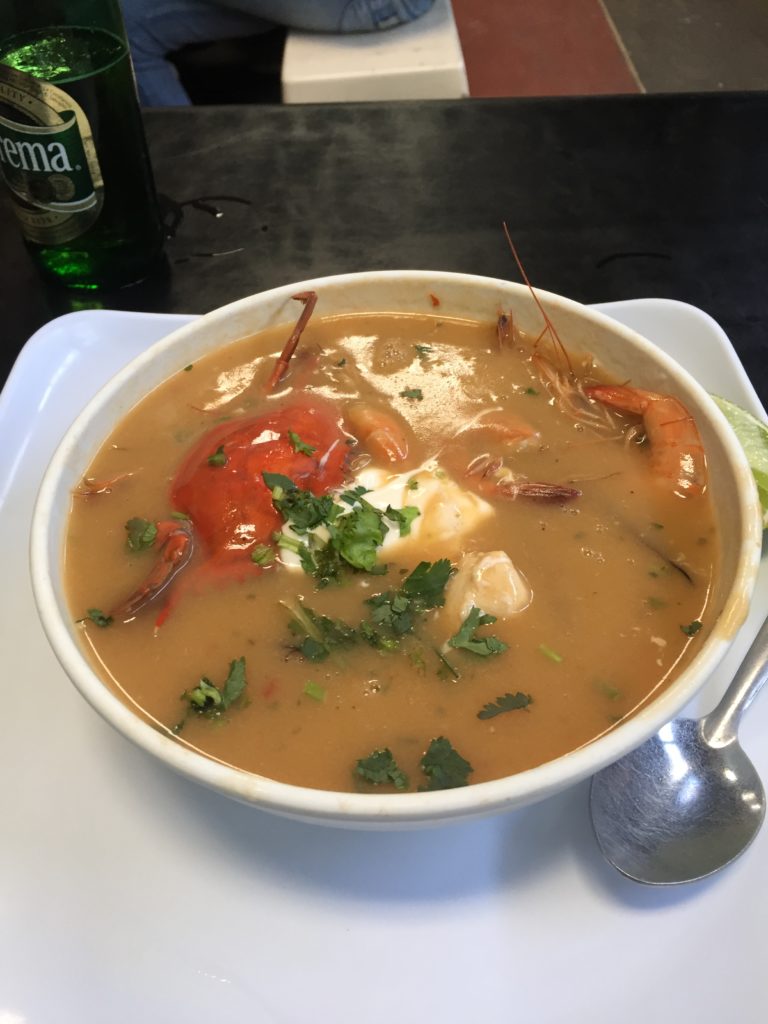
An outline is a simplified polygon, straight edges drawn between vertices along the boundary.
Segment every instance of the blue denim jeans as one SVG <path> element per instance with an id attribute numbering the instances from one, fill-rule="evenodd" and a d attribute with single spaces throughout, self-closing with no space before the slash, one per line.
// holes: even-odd
<path id="1" fill-rule="evenodd" d="M 257 34 L 278 25 L 304 30 L 333 33 L 367 32 L 392 28 L 418 18 L 432 6 L 434 0 L 121 0 L 136 74 L 140 100 L 145 106 L 172 106 L 189 104 L 189 99 L 167 55 L 189 44 L 236 38 Z"/>

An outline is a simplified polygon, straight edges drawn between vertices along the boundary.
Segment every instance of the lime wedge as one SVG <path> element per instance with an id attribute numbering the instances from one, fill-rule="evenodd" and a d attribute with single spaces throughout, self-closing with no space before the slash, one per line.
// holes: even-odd
<path id="1" fill-rule="evenodd" d="M 757 485 L 760 502 L 763 510 L 763 524 L 768 527 L 768 426 L 753 415 L 737 405 L 715 395 L 711 395 L 727 419 L 743 448 Z"/>

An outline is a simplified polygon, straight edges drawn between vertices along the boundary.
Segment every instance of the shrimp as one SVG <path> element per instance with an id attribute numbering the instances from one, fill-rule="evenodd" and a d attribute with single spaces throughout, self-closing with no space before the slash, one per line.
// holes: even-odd
<path id="1" fill-rule="evenodd" d="M 579 490 L 564 485 L 530 481 L 508 467 L 505 456 L 485 452 L 474 457 L 464 470 L 465 476 L 472 478 L 477 492 L 488 497 L 501 497 L 511 499 L 521 497 L 543 502 L 562 502 L 571 500 L 582 495 Z M 504 409 L 491 409 L 485 411 L 463 426 L 456 432 L 455 439 L 467 433 L 484 432 L 501 442 L 509 453 L 510 447 L 514 453 L 540 441 L 540 434 L 526 421 Z M 446 451 L 450 457 L 450 446 Z"/>
<path id="2" fill-rule="evenodd" d="M 593 385 L 583 388 L 587 397 L 618 411 L 642 417 L 643 427 L 650 449 L 650 463 L 652 471 L 659 479 L 672 484 L 674 492 L 682 497 L 697 497 L 705 491 L 707 478 L 706 462 L 700 434 L 692 416 L 681 401 L 669 395 L 623 385 Z"/>
<path id="3" fill-rule="evenodd" d="M 367 402 L 353 402 L 345 409 L 345 421 L 357 438 L 368 450 L 373 457 L 391 464 L 405 461 L 409 455 L 410 441 L 409 431 L 404 422 L 390 413 Z"/>
<path id="4" fill-rule="evenodd" d="M 466 475 L 476 479 L 476 488 L 480 493 L 489 497 L 501 497 L 510 499 L 523 498 L 546 503 L 561 503 L 573 500 L 581 496 L 581 490 L 569 486 L 551 483 L 531 481 L 515 473 L 504 465 L 504 458 L 483 454 L 472 460 L 466 470 Z"/>

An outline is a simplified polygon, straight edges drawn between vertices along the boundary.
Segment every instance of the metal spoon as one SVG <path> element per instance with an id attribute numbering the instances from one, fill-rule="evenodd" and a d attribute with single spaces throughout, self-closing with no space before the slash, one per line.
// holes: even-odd
<path id="1" fill-rule="evenodd" d="M 631 879 L 648 884 L 667 885 L 697 880 L 712 874 L 738 857 L 757 835 L 765 815 L 765 791 L 756 770 L 739 745 L 737 735 L 740 718 L 768 678 L 768 619 L 761 629 L 718 706 L 701 720 L 675 719 L 635 751 L 593 776 L 590 793 L 590 809 L 595 835 L 604 856 L 620 872 Z"/>

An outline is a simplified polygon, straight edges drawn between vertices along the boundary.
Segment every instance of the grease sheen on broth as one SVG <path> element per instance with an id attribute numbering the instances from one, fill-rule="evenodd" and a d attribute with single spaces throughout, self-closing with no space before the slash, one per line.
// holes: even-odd
<path id="1" fill-rule="evenodd" d="M 161 629 L 154 625 L 163 596 L 130 621 L 101 629 L 89 622 L 83 626 L 83 641 L 98 670 L 125 699 L 161 728 L 170 730 L 182 719 L 187 704 L 179 698 L 204 675 L 220 685 L 233 658 L 246 657 L 246 695 L 215 721 L 188 713 L 178 740 L 237 767 L 297 785 L 338 790 L 368 789 L 353 773 L 356 760 L 387 746 L 416 789 L 425 780 L 418 763 L 431 739 L 444 735 L 473 767 L 472 784 L 519 772 L 574 750 L 614 727 L 665 686 L 706 634 L 711 618 L 707 603 L 718 561 L 718 539 L 707 495 L 682 499 L 652 473 L 646 446 L 621 437 L 622 415 L 612 413 L 615 430 L 599 431 L 577 420 L 551 397 L 530 359 L 532 344 L 520 338 L 500 349 L 494 325 L 431 316 L 370 314 L 311 320 L 284 383 L 268 398 L 260 390 L 287 335 L 285 325 L 233 344 L 176 373 L 132 411 L 107 440 L 89 470 L 89 478 L 117 481 L 109 493 L 74 497 L 65 556 L 71 613 L 79 620 L 87 607 L 115 608 L 147 573 L 155 555 L 126 551 L 124 523 L 132 517 L 168 518 L 170 484 L 186 454 L 222 417 L 249 417 L 309 394 L 334 403 L 342 420 L 350 402 L 364 400 L 409 421 L 413 441 L 406 463 L 378 468 L 410 477 L 423 465 L 438 487 L 448 479 L 473 495 L 482 481 L 465 470 L 480 455 L 499 457 L 522 479 L 577 486 L 582 496 L 560 504 L 482 493 L 494 514 L 471 522 L 466 533 L 433 528 L 424 514 L 419 537 L 404 538 L 390 557 L 388 575 L 350 574 L 343 585 L 316 590 L 312 577 L 278 563 L 261 573 L 250 564 L 244 582 L 221 578 L 184 589 Z M 427 614 L 417 636 L 397 651 L 381 651 L 361 642 L 314 664 L 296 655 L 283 602 L 302 601 L 313 610 L 356 626 L 369 612 L 364 599 L 398 585 L 421 560 L 434 560 L 504 550 L 532 589 L 528 608 L 480 630 L 507 643 L 505 652 L 485 658 L 453 648 L 445 655 L 461 676 L 447 679 L 436 652 L 460 625 L 447 607 Z M 531 706 L 482 720 L 477 712 L 507 692 L 531 694 Z M 511 438 L 485 429 L 469 429 L 486 414 L 495 420 L 530 426 L 535 436 Z M 350 445 L 350 466 L 365 463 L 365 444 Z M 324 701 L 305 693 L 308 681 L 323 689 Z M 702 621 L 701 633 L 689 637 L 681 627 Z M 192 573 L 204 557 L 198 549 L 185 573 Z M 606 377 L 589 368 L 591 382 Z"/>

